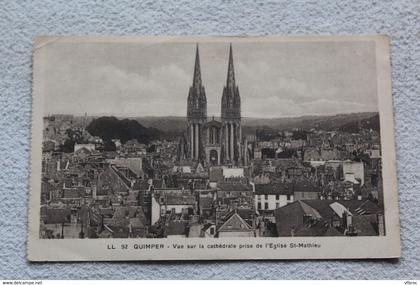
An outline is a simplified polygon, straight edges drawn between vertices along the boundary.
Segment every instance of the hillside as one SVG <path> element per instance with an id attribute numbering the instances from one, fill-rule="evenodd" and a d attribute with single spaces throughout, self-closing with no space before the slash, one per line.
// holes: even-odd
<path id="1" fill-rule="evenodd" d="M 307 130 L 315 129 L 328 131 L 337 130 L 347 132 L 357 132 L 359 128 L 372 129 L 379 131 L 379 113 L 375 112 L 367 112 L 365 113 L 358 113 L 344 114 L 325 116 L 309 116 L 285 118 L 242 118 L 242 131 L 244 135 L 255 134 L 257 129 L 262 129 L 274 133 L 284 130 L 294 130 L 292 129 Z M 132 117 L 128 118 L 120 117 L 117 119 L 114 117 L 105 117 L 107 121 L 105 125 L 111 126 L 111 130 L 103 130 L 104 117 L 100 120 L 99 129 L 95 129 L 98 127 L 98 117 L 90 117 L 74 116 L 72 121 L 83 121 L 93 134 L 106 137 L 120 137 L 124 140 L 137 136 L 141 137 L 147 141 L 156 137 L 171 138 L 179 136 L 186 128 L 186 118 L 177 116 L 159 117 Z M 119 126 L 123 128 L 122 133 L 118 133 Z M 215 118 L 217 121 L 221 118 Z M 92 124 L 93 120 L 96 123 Z"/>
<path id="2" fill-rule="evenodd" d="M 308 130 L 312 129 L 329 130 L 354 131 L 360 122 L 361 127 L 379 130 L 379 117 L 378 113 L 370 112 L 368 113 L 360 113 L 344 114 L 328 116 L 308 116 L 288 118 L 274 118 L 270 119 L 260 118 L 248 118 L 246 117 L 242 119 L 243 133 L 246 134 L 254 134 L 256 129 L 264 129 L 272 131 L 290 130 L 295 129 Z M 169 135 L 177 135 L 186 129 L 186 118 L 173 116 L 169 117 L 141 117 L 133 118 L 146 127 L 158 129 Z"/>
<path id="3" fill-rule="evenodd" d="M 160 130 L 166 133 L 171 134 L 169 133 L 177 134 L 185 130 L 186 126 L 186 118 L 184 117 L 169 116 L 167 117 L 137 117 L 131 118 L 137 121 L 144 126 L 148 128 L 155 128 Z"/>

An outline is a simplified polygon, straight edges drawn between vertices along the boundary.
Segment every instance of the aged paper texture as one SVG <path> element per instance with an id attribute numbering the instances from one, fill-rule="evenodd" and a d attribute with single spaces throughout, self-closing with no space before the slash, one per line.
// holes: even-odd
<path id="1" fill-rule="evenodd" d="M 395 258 L 400 257 L 400 245 L 389 49 L 389 39 L 385 36 L 218 37 L 63 37 L 48 36 L 35 38 L 33 56 L 33 104 L 31 170 L 29 195 L 28 256 L 29 261 L 158 260 Z"/>

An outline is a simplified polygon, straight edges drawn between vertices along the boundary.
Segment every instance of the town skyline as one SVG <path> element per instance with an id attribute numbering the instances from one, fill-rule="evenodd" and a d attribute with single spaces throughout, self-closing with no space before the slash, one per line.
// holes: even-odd
<path id="1" fill-rule="evenodd" d="M 121 114 L 103 113 L 91 113 L 93 114 L 87 113 L 50 113 L 45 115 L 46 117 L 51 116 L 70 116 L 81 117 L 85 116 L 94 118 L 99 117 L 105 116 L 109 117 L 110 116 L 118 118 L 136 119 L 137 118 L 185 118 L 186 120 L 187 116 L 185 115 L 167 115 L 169 116 L 161 115 L 148 115 L 144 116 L 128 115 Z M 309 114 L 293 116 L 277 117 L 255 117 L 243 116 L 240 118 L 254 120 L 286 119 L 293 119 L 309 117 L 339 116 L 342 115 L 363 114 L 378 113 L 380 111 L 371 110 L 373 111 L 365 111 L 357 112 L 359 111 L 350 112 L 346 113 L 346 112 L 339 113 L 325 114 Z M 213 117 L 217 119 L 221 117 L 220 115 L 213 115 L 211 114 L 207 116 L 209 120 Z"/>
<path id="2" fill-rule="evenodd" d="M 258 243 L 266 245 L 264 251 L 276 258 L 276 247 L 286 250 L 294 248 L 325 248 L 334 237 L 337 241 L 334 250 L 347 257 L 341 249 L 357 246 L 362 237 L 381 237 L 382 242 L 397 235 L 392 225 L 399 222 L 388 215 L 389 198 L 395 181 L 391 179 L 389 164 L 392 159 L 392 136 L 385 127 L 393 125 L 389 114 L 392 107 L 388 83 L 384 81 L 384 37 L 238 38 L 122 38 L 45 37 L 37 39 L 34 51 L 34 117 L 32 146 L 34 150 L 32 185 L 31 207 L 36 207 L 29 228 L 38 244 L 79 243 L 86 239 L 96 246 L 110 240 L 109 244 L 125 239 L 124 243 L 136 242 L 145 254 L 155 244 L 165 255 L 173 249 L 198 242 L 195 248 L 209 250 L 237 249 L 253 258 L 256 250 L 262 250 Z M 286 238 L 291 240 L 283 245 L 276 244 Z M 305 238 L 314 238 L 314 242 L 300 242 Z"/>
<path id="3" fill-rule="evenodd" d="M 289 129 L 280 131 L 281 120 L 273 120 L 276 127 L 271 131 L 260 127 L 269 125 L 267 120 L 255 120 L 256 130 L 243 128 L 241 86 L 238 82 L 233 49 L 230 44 L 226 79 L 220 102 L 221 118 L 208 115 L 208 93 L 203 83 L 200 50 L 196 44 L 193 77 L 185 103 L 187 107 L 185 122 L 174 119 L 150 119 L 145 128 L 140 123 L 148 119 L 126 120 L 108 116 L 95 118 L 67 116 L 49 116 L 43 118 L 43 178 L 41 184 L 41 214 L 40 237 L 45 239 L 66 238 L 195 238 L 310 236 L 359 236 L 386 235 L 383 211 L 379 115 L 367 114 L 302 120 L 293 129 L 293 119 L 286 123 Z M 162 131 L 166 127 L 170 135 Z"/>

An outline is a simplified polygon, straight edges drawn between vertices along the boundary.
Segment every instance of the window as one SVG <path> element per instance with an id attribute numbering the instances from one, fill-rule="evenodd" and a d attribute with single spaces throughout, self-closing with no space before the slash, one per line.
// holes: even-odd
<path id="1" fill-rule="evenodd" d="M 289 194 L 287 194 L 287 200 L 290 200 L 291 199 L 291 195 Z"/>
<path id="2" fill-rule="evenodd" d="M 276 203 L 276 209 L 280 207 L 280 204 L 278 203 Z"/>
<path id="3" fill-rule="evenodd" d="M 212 226 L 210 229 L 210 234 L 213 235 L 214 235 L 214 229 Z"/>
<path id="4" fill-rule="evenodd" d="M 276 195 L 276 200 L 279 200 L 279 195 Z"/>
<path id="5" fill-rule="evenodd" d="M 262 209 L 261 208 L 261 202 L 258 202 L 257 207 L 258 210 Z"/>
<path id="6" fill-rule="evenodd" d="M 269 206 L 268 208 L 268 203 L 266 201 L 265 205 L 265 209 L 268 210 Z"/>
<path id="7" fill-rule="evenodd" d="M 258 195 L 258 200 L 261 200 L 261 195 Z"/>
<path id="8" fill-rule="evenodd" d="M 268 200 L 268 196 L 269 195 L 265 194 L 265 200 Z"/>

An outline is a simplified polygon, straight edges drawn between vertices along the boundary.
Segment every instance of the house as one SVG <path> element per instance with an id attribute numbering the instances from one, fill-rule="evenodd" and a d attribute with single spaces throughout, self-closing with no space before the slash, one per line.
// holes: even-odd
<path id="1" fill-rule="evenodd" d="M 107 167 L 102 171 L 98 174 L 97 191 L 97 195 L 107 195 L 111 193 L 128 194 L 131 189 L 132 185 L 130 180 L 122 174 L 119 170 L 115 165 L 111 165 Z"/>
<path id="2" fill-rule="evenodd" d="M 213 189 L 216 188 L 218 183 L 222 181 L 223 181 L 223 169 L 219 167 L 211 167 L 209 170 L 209 187 Z"/>
<path id="3" fill-rule="evenodd" d="M 294 200 L 294 201 L 299 200 L 308 200 L 319 199 L 320 196 L 322 191 L 320 187 L 314 182 L 308 179 L 303 179 L 301 180 L 296 180 L 290 183 L 289 187 L 291 187 L 291 191 L 293 192 Z"/>
<path id="4" fill-rule="evenodd" d="M 122 145 L 121 140 L 119 139 L 112 139 L 112 141 L 114 144 L 116 148 L 116 150 L 120 150 Z"/>
<path id="5" fill-rule="evenodd" d="M 254 159 L 262 159 L 262 148 L 258 147 L 255 147 L 254 150 Z"/>
<path id="6" fill-rule="evenodd" d="M 325 161 L 331 160 L 335 160 L 339 159 L 339 153 L 337 149 L 332 149 L 322 148 L 320 152 L 320 160 Z"/>
<path id="7" fill-rule="evenodd" d="M 41 216 L 40 237 L 43 238 L 78 238 L 81 231 L 81 225 L 77 221 L 77 214 L 68 207 L 41 206 Z"/>
<path id="8" fill-rule="evenodd" d="M 204 219 L 212 219 L 212 218 L 214 214 L 214 207 L 215 197 L 214 192 L 210 191 L 202 192 L 198 195 L 198 207 L 199 215 Z"/>
<path id="9" fill-rule="evenodd" d="M 45 179 L 43 179 L 41 183 L 41 205 L 49 203 L 52 199 L 53 195 L 54 197 L 55 187 L 50 182 Z"/>
<path id="10" fill-rule="evenodd" d="M 200 237 L 209 238 L 214 238 L 216 234 L 216 225 L 211 223 L 207 223 L 206 225 L 205 223 L 201 229 L 201 232 Z"/>
<path id="11" fill-rule="evenodd" d="M 205 171 L 204 167 L 203 167 L 202 163 L 198 163 L 196 169 L 195 168 L 195 173 L 199 174 L 203 174 Z"/>
<path id="12" fill-rule="evenodd" d="M 320 151 L 316 148 L 310 147 L 306 147 L 304 151 L 304 159 L 302 159 L 306 162 L 315 161 L 321 161 L 321 155 Z"/>
<path id="13" fill-rule="evenodd" d="M 45 224 L 57 224 L 70 223 L 71 221 L 71 209 L 70 209 L 66 207 L 58 207 L 42 206 L 41 209 L 41 221 Z"/>
<path id="14" fill-rule="evenodd" d="M 188 238 L 214 238 L 216 234 L 216 227 L 214 224 L 210 223 L 205 223 L 207 224 L 191 224 L 189 227 Z"/>
<path id="15" fill-rule="evenodd" d="M 268 184 L 256 184 L 254 193 L 255 197 L 255 209 L 260 213 L 272 213 L 272 211 L 289 203 L 293 202 L 293 189 L 289 183 L 281 183 L 275 182 Z"/>
<path id="16" fill-rule="evenodd" d="M 195 196 L 191 194 L 191 192 L 187 190 L 173 189 L 168 189 L 164 190 L 155 190 L 152 196 L 151 225 L 155 224 L 162 217 L 168 214 L 176 215 L 180 215 L 187 216 L 192 215 L 197 212 L 197 204 Z"/>
<path id="17" fill-rule="evenodd" d="M 298 200 L 274 211 L 277 232 L 278 236 L 341 236 L 345 235 L 350 236 L 358 235 L 361 236 L 384 235 L 383 211 L 375 204 L 368 200 L 361 201 L 359 200 L 340 200 L 336 201 L 328 200 Z"/>
<path id="18" fill-rule="evenodd" d="M 174 166 L 172 170 L 173 173 L 186 173 L 191 174 L 192 172 L 191 166 L 187 165 L 183 166 Z"/>
<path id="19" fill-rule="evenodd" d="M 237 211 L 241 210 L 254 212 L 254 198 L 253 187 L 249 184 L 241 182 L 220 182 L 216 190 L 216 195 L 214 203 L 215 210 L 216 214 L 217 226 L 219 227 L 221 222 L 226 221 L 226 215 L 234 210 Z"/>
<path id="20" fill-rule="evenodd" d="M 75 157 L 76 157 L 81 160 L 85 160 L 86 159 L 90 156 L 91 156 L 93 151 L 88 148 L 82 147 L 83 148 L 79 148 L 75 151 L 74 152 Z M 75 148 L 76 150 L 76 147 Z"/>
<path id="21" fill-rule="evenodd" d="M 179 220 L 171 220 L 168 224 L 166 230 L 166 237 L 171 238 L 183 238 L 187 237 L 188 229 L 188 223 L 187 221 Z"/>
<path id="22" fill-rule="evenodd" d="M 233 197 L 242 195 L 244 193 L 252 192 L 252 187 L 250 184 L 242 182 L 220 182 L 216 190 L 217 190 L 218 198 L 229 197 Z"/>
<path id="23" fill-rule="evenodd" d="M 244 169 L 242 168 L 224 168 L 222 169 L 223 173 L 223 177 L 225 180 L 225 181 L 232 178 L 235 179 L 240 178 L 244 178 Z"/>
<path id="24" fill-rule="evenodd" d="M 117 167 L 126 168 L 131 172 L 126 175 L 127 176 L 134 176 L 134 178 L 139 179 L 143 179 L 144 177 L 143 164 L 143 158 L 141 157 L 129 157 L 127 158 L 123 157 L 119 157 L 114 159 L 108 160 L 109 164 L 116 165 Z"/>
<path id="25" fill-rule="evenodd" d="M 146 145 L 138 142 L 137 139 L 131 139 L 133 140 L 128 140 L 122 147 L 123 151 L 130 153 L 136 153 L 145 154 L 147 153 L 146 149 Z"/>
<path id="26" fill-rule="evenodd" d="M 363 162 L 359 162 L 347 160 L 342 162 L 342 166 L 343 176 L 345 176 L 347 174 L 352 174 L 354 178 L 360 180 L 360 186 L 363 186 L 364 184 L 364 166 Z"/>
<path id="27" fill-rule="evenodd" d="M 142 207 L 136 206 L 116 206 L 115 210 L 111 219 L 104 222 L 104 227 L 103 231 L 99 235 L 99 237 L 104 238 L 108 237 L 117 238 L 137 238 L 146 237 L 147 232 L 146 223 L 146 218 L 143 212 Z"/>
<path id="28" fill-rule="evenodd" d="M 253 182 L 256 184 L 269 184 L 271 182 L 270 175 L 269 175 L 266 173 L 260 173 L 260 174 L 254 177 Z"/>
<path id="29" fill-rule="evenodd" d="M 83 199 L 87 196 L 86 193 L 86 188 L 84 187 L 74 187 L 68 188 L 64 186 L 62 189 L 62 196 L 60 200 L 63 203 L 70 206 L 75 207 L 79 207 L 81 204 Z"/>
<path id="30" fill-rule="evenodd" d="M 94 152 L 95 150 L 95 144 L 77 144 L 77 142 L 74 146 L 74 153 L 77 153 L 79 150 L 84 149 L 89 151 L 90 152 Z"/>
<path id="31" fill-rule="evenodd" d="M 198 223 L 194 223 L 189 226 L 187 237 L 190 238 L 197 238 L 201 237 L 201 235 L 202 229 L 204 225 Z"/>
<path id="32" fill-rule="evenodd" d="M 44 142 L 43 140 L 42 147 L 42 151 L 45 152 L 51 152 L 55 150 L 56 146 L 56 142 L 51 140 L 45 140 Z"/>
<path id="33" fill-rule="evenodd" d="M 218 228 L 217 233 L 217 234 L 219 238 L 233 237 L 255 237 L 254 232 L 251 225 L 246 222 L 238 213 L 234 211 L 231 214 L 223 224 Z"/>

